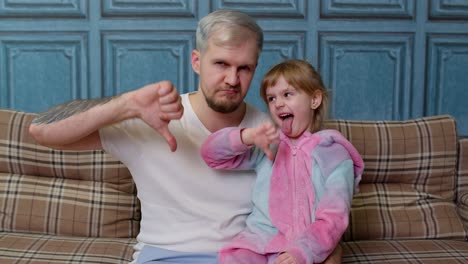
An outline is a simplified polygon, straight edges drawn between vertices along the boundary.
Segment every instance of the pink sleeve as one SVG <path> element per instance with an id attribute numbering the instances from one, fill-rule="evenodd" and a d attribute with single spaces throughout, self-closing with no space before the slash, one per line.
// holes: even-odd
<path id="1" fill-rule="evenodd" d="M 315 221 L 309 225 L 303 234 L 296 239 L 294 243 L 287 251 L 296 258 L 298 263 L 318 263 L 322 262 L 331 254 L 338 243 L 339 243 L 344 232 L 348 226 L 349 220 L 349 216 L 354 186 L 354 177 L 353 164 L 349 159 L 341 164 L 329 175 L 325 184 L 326 188 L 317 207 L 315 214 Z"/>
<path id="2" fill-rule="evenodd" d="M 241 128 L 235 127 L 229 127 L 220 130 L 210 135 L 203 144 L 201 150 L 201 156 L 209 167 L 217 169 L 252 169 L 254 165 L 254 161 L 252 157 L 253 148 L 242 143 L 241 138 Z"/>

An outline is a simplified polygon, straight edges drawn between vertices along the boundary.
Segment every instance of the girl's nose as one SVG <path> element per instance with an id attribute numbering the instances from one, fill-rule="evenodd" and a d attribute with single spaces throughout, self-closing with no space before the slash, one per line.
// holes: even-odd
<path id="1" fill-rule="evenodd" d="M 282 99 L 279 97 L 277 97 L 275 101 L 275 107 L 279 108 L 280 107 L 284 106 L 284 103 L 283 99 Z"/>

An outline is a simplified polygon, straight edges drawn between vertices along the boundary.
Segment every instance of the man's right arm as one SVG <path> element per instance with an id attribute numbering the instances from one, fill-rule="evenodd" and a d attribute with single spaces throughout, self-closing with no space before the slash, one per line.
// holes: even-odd
<path id="1" fill-rule="evenodd" d="M 148 85 L 136 90 L 118 96 L 101 99 L 81 100 L 73 101 L 56 106 L 45 112 L 38 115 L 31 124 L 29 131 L 38 143 L 52 148 L 80 150 L 89 149 L 98 149 L 102 148 L 99 131 L 103 127 L 131 118 L 140 118 L 157 131 L 166 139 L 172 151 L 176 149 L 176 141 L 167 126 L 170 120 L 178 119 L 183 115 L 183 110 L 177 90 L 170 82 L 165 81 Z"/>

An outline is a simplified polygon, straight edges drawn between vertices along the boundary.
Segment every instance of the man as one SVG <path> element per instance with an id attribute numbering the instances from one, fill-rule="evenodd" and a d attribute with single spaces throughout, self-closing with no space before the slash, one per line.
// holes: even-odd
<path id="1" fill-rule="evenodd" d="M 222 245 L 231 239 L 245 227 L 245 220 L 251 209 L 251 191 L 255 175 L 251 172 L 223 172 L 212 170 L 206 166 L 199 154 L 201 144 L 209 134 L 227 126 L 249 127 L 258 125 L 267 119 L 266 115 L 243 101 L 251 83 L 263 44 L 263 32 L 252 18 L 238 11 L 218 10 L 200 20 L 197 30 L 197 49 L 192 52 L 192 67 L 199 76 L 198 90 L 193 93 L 179 95 L 176 88 L 169 82 L 163 81 L 111 98 L 73 101 L 53 108 L 37 117 L 30 128 L 31 135 L 41 144 L 60 149 L 103 149 L 122 161 L 130 169 L 136 185 L 141 206 L 142 218 L 134 257 L 138 263 L 161 263 L 169 260 L 173 263 L 217 263 L 217 253 Z"/>

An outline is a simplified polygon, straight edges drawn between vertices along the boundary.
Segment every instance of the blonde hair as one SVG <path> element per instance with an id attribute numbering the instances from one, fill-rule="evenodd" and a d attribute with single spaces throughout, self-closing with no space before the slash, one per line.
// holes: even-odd
<path id="1" fill-rule="evenodd" d="M 275 85 L 278 80 L 283 77 L 285 81 L 296 89 L 301 90 L 313 97 L 318 91 L 322 96 L 322 101 L 319 107 L 314 110 L 312 133 L 321 129 L 323 125 L 324 121 L 327 117 L 329 100 L 328 93 L 324 85 L 320 75 L 311 64 L 303 60 L 293 59 L 289 59 L 274 66 L 266 73 L 261 83 L 260 94 L 266 104 L 268 104 L 266 96 L 266 89 Z"/>
<path id="2" fill-rule="evenodd" d="M 247 38 L 254 36 L 256 38 L 258 50 L 259 50 L 258 55 L 261 51 L 263 46 L 263 31 L 253 18 L 246 14 L 240 11 L 234 10 L 221 9 L 211 13 L 200 20 L 196 32 L 196 44 L 197 48 L 200 52 L 204 52 L 207 48 L 208 40 L 212 35 L 215 32 L 222 30 L 223 34 L 222 39 L 217 40 L 222 44 L 237 43 L 243 42 Z"/>

